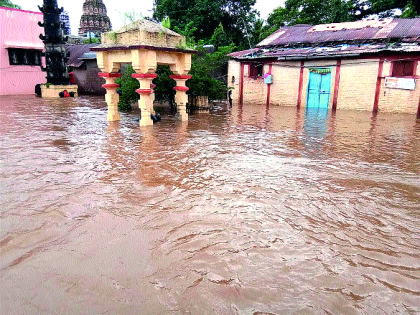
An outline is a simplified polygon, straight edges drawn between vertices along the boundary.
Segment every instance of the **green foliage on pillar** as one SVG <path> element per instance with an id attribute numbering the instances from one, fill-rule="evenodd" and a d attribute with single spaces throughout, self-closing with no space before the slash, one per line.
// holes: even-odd
<path id="1" fill-rule="evenodd" d="M 176 85 L 176 81 L 169 77 L 173 74 L 168 65 L 158 65 L 156 73 L 158 77 L 152 81 L 157 86 L 154 88 L 155 96 L 156 101 L 166 102 L 167 101 L 171 106 L 174 105 L 175 92 L 173 89 Z"/>
<path id="2" fill-rule="evenodd" d="M 123 72 L 122 77 L 117 79 L 115 83 L 120 84 L 119 90 L 121 93 L 119 99 L 118 107 L 120 111 L 129 111 L 132 109 L 131 104 L 138 101 L 140 98 L 139 94 L 134 92 L 141 87 L 137 79 L 132 78 L 132 74 L 135 72 L 131 65 Z"/>

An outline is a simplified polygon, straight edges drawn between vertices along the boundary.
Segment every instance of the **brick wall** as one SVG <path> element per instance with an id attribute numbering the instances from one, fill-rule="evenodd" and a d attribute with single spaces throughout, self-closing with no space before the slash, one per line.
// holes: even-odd
<path id="1" fill-rule="evenodd" d="M 381 81 L 381 88 L 379 102 L 378 107 L 379 111 L 388 112 L 400 112 L 405 113 L 416 114 L 418 108 L 420 96 L 420 83 L 418 80 L 416 83 L 416 87 L 414 91 L 410 90 L 395 89 L 387 88 L 385 86 L 385 77 L 390 76 L 391 66 L 391 62 L 384 62 L 383 77 Z M 417 76 L 420 76 L 419 65 L 417 68 Z"/>
<path id="2" fill-rule="evenodd" d="M 234 60 L 230 60 L 228 64 L 228 88 L 232 88 L 232 95 L 233 103 L 238 104 L 239 102 L 239 94 L 240 74 L 240 66 L 241 68 L 240 62 Z M 231 81 L 234 76 L 234 82 Z"/>
<path id="3" fill-rule="evenodd" d="M 379 65 L 379 58 L 377 59 L 358 59 L 342 61 L 338 94 L 337 103 L 337 109 L 373 110 Z M 272 68 L 273 82 L 271 88 L 270 105 L 297 106 L 300 72 L 300 61 L 297 62 L 282 62 L 274 63 Z M 420 95 L 420 82 L 417 82 L 415 91 L 385 88 L 385 77 L 390 75 L 391 62 L 387 61 L 384 63 L 379 102 L 379 110 L 385 112 L 401 112 L 415 114 L 418 108 Z M 248 65 L 245 65 L 244 90 L 244 104 L 250 103 L 255 104 L 266 104 L 267 98 L 267 87 L 262 78 L 248 78 Z M 301 94 L 302 107 L 306 106 L 309 75 L 308 67 L 328 67 L 332 68 L 331 84 L 330 109 L 332 107 L 334 92 L 337 60 L 318 60 L 316 61 L 306 61 L 304 65 L 302 95 Z M 240 67 L 240 62 L 231 59 L 229 63 L 229 86 L 234 88 L 232 95 L 234 103 L 239 103 Z M 264 65 L 264 73 L 268 72 L 268 65 Z M 420 76 L 420 63 L 417 69 L 417 75 Z M 235 84 L 231 82 L 231 77 L 235 75 Z"/>
<path id="4" fill-rule="evenodd" d="M 300 62 L 285 62 L 278 64 L 273 64 L 272 71 L 273 79 L 273 83 L 271 86 L 270 105 L 293 106 L 297 106 L 299 86 L 300 72 Z"/>
<path id="5" fill-rule="evenodd" d="M 243 92 L 244 90 L 243 100 L 244 104 L 252 104 L 265 105 L 267 101 L 267 87 L 264 83 L 262 77 L 258 77 L 254 78 L 248 76 L 248 70 L 249 66 L 245 65 L 245 70 L 244 85 Z"/>
<path id="6" fill-rule="evenodd" d="M 348 109 L 367 110 L 372 111 L 374 104 L 377 79 L 379 64 L 379 59 L 367 59 L 365 60 L 359 59 L 349 61 L 343 60 L 341 70 L 337 109 Z"/>

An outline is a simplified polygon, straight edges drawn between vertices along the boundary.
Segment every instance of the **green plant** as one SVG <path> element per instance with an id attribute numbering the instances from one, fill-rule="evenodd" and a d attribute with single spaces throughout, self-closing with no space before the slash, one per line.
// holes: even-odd
<path id="1" fill-rule="evenodd" d="M 121 78 L 117 79 L 115 83 L 120 84 L 119 90 L 121 94 L 119 100 L 118 106 L 119 110 L 124 111 L 129 111 L 132 109 L 131 104 L 132 103 L 139 100 L 140 97 L 135 91 L 141 87 L 137 79 L 132 78 L 132 74 L 135 72 L 130 64 L 123 73 Z"/>
<path id="2" fill-rule="evenodd" d="M 198 95 L 208 96 L 210 100 L 225 99 L 227 94 L 227 86 L 226 81 L 227 69 L 227 65 L 229 58 L 227 55 L 232 52 L 235 48 L 234 44 L 228 45 L 230 46 L 219 47 L 217 51 L 212 54 L 206 52 L 203 46 L 202 40 L 197 47 L 199 53 L 195 56 L 193 56 L 191 72 L 192 78 L 187 82 L 187 86 L 191 89 L 187 92 L 191 95 L 200 96 Z"/>
<path id="3" fill-rule="evenodd" d="M 123 25 L 126 25 L 135 22 L 139 20 L 143 20 L 144 18 L 142 14 L 137 12 L 133 9 L 132 9 L 129 11 L 121 12 L 119 11 L 120 18 L 123 23 Z"/>
<path id="4" fill-rule="evenodd" d="M 46 88 L 48 88 L 53 84 L 49 83 L 44 84 L 46 85 Z"/>
<path id="5" fill-rule="evenodd" d="M 162 22 L 162 26 L 168 29 L 172 28 L 171 27 L 171 22 L 169 17 L 167 17 L 163 19 Z"/>
<path id="6" fill-rule="evenodd" d="M 10 0 L 0 0 L 0 7 L 8 7 L 13 8 L 20 9 L 22 8 L 18 5 L 13 4 Z"/>
<path id="7" fill-rule="evenodd" d="M 84 44 L 85 44 L 95 43 L 93 44 L 98 43 L 100 44 L 101 42 L 101 38 L 89 38 L 91 39 L 86 39 L 84 40 Z"/>
<path id="8" fill-rule="evenodd" d="M 175 92 L 173 89 L 176 85 L 175 81 L 169 77 L 172 73 L 168 65 L 158 65 L 156 70 L 157 78 L 152 81 L 157 86 L 154 88 L 155 96 L 156 101 L 168 101 L 171 106 L 174 102 Z"/>
<path id="9" fill-rule="evenodd" d="M 109 33 L 108 31 L 107 36 L 111 41 L 116 42 L 117 37 L 116 32 L 112 31 L 110 32 Z"/>

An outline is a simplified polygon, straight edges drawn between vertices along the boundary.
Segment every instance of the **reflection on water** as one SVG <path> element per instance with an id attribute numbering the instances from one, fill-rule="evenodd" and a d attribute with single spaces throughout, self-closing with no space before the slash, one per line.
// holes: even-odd
<path id="1" fill-rule="evenodd" d="M 307 108 L 305 111 L 305 123 L 304 127 L 305 133 L 305 143 L 309 146 L 318 146 L 322 147 L 327 131 L 327 124 L 328 120 L 329 110 L 324 108 Z"/>
<path id="2" fill-rule="evenodd" d="M 137 113 L 123 114 L 120 123 L 106 124 L 106 106 L 101 98 L 83 98 L 56 102 L 29 97 L 0 97 L 0 269 L 2 314 L 62 313 L 77 314 L 117 313 L 133 314 L 419 314 L 420 307 L 420 124 L 413 116 L 344 111 L 334 113 L 298 111 L 294 108 L 264 107 L 248 105 L 206 115 L 191 115 L 188 124 L 167 116 L 154 127 L 140 129 L 136 120 Z"/>

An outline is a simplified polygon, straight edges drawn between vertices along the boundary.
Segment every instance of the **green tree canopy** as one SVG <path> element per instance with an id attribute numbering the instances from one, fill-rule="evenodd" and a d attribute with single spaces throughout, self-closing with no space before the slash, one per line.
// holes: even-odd
<path id="1" fill-rule="evenodd" d="M 281 27 L 286 25 L 307 24 L 313 24 L 311 25 L 330 23 L 336 23 L 360 20 L 369 16 L 392 17 L 401 15 L 401 17 L 414 17 L 420 15 L 420 1 L 416 0 L 413 1 L 409 0 L 333 0 L 329 1 L 321 0 L 286 0 L 285 7 L 280 7 L 274 10 L 269 16 L 267 20 L 267 25 L 264 26 L 261 33 L 260 41 Z"/>
<path id="2" fill-rule="evenodd" d="M 232 42 L 243 47 L 248 47 L 249 45 L 247 36 L 251 36 L 251 33 L 258 14 L 253 7 L 257 0 L 155 0 L 155 6 L 154 17 L 160 21 L 169 16 L 173 29 L 185 30 L 188 24 L 191 23 L 190 27 L 195 29 L 192 35 L 196 40 L 204 40 L 210 42 L 212 36 L 216 29 L 222 24 L 227 38 L 227 42 Z"/>
<path id="3" fill-rule="evenodd" d="M 203 46 L 203 41 L 200 41 L 196 48 L 198 49 L 199 53 L 193 56 L 191 72 L 192 78 L 187 81 L 187 85 L 190 89 L 189 94 L 196 95 L 201 95 L 208 96 L 210 100 L 221 99 L 225 99 L 227 91 L 226 80 L 227 69 L 229 57 L 227 55 L 232 52 L 235 48 L 233 44 L 228 46 L 220 47 L 212 54 L 206 52 Z"/>
<path id="4" fill-rule="evenodd" d="M 224 30 L 222 23 L 220 23 L 218 27 L 215 30 L 210 40 L 210 43 L 215 46 L 216 49 L 218 49 L 218 47 L 221 47 L 229 45 L 229 41 L 227 36 Z"/>
<path id="5" fill-rule="evenodd" d="M 357 10 L 356 14 L 361 18 L 371 15 L 376 14 L 382 17 L 389 17 L 396 16 L 403 12 L 403 17 L 414 17 L 420 15 L 420 1 L 416 0 L 353 0 L 354 6 Z"/>
<path id="6" fill-rule="evenodd" d="M 0 7 L 7 7 L 20 9 L 22 8 L 18 5 L 13 4 L 10 0 L 0 0 Z"/>

